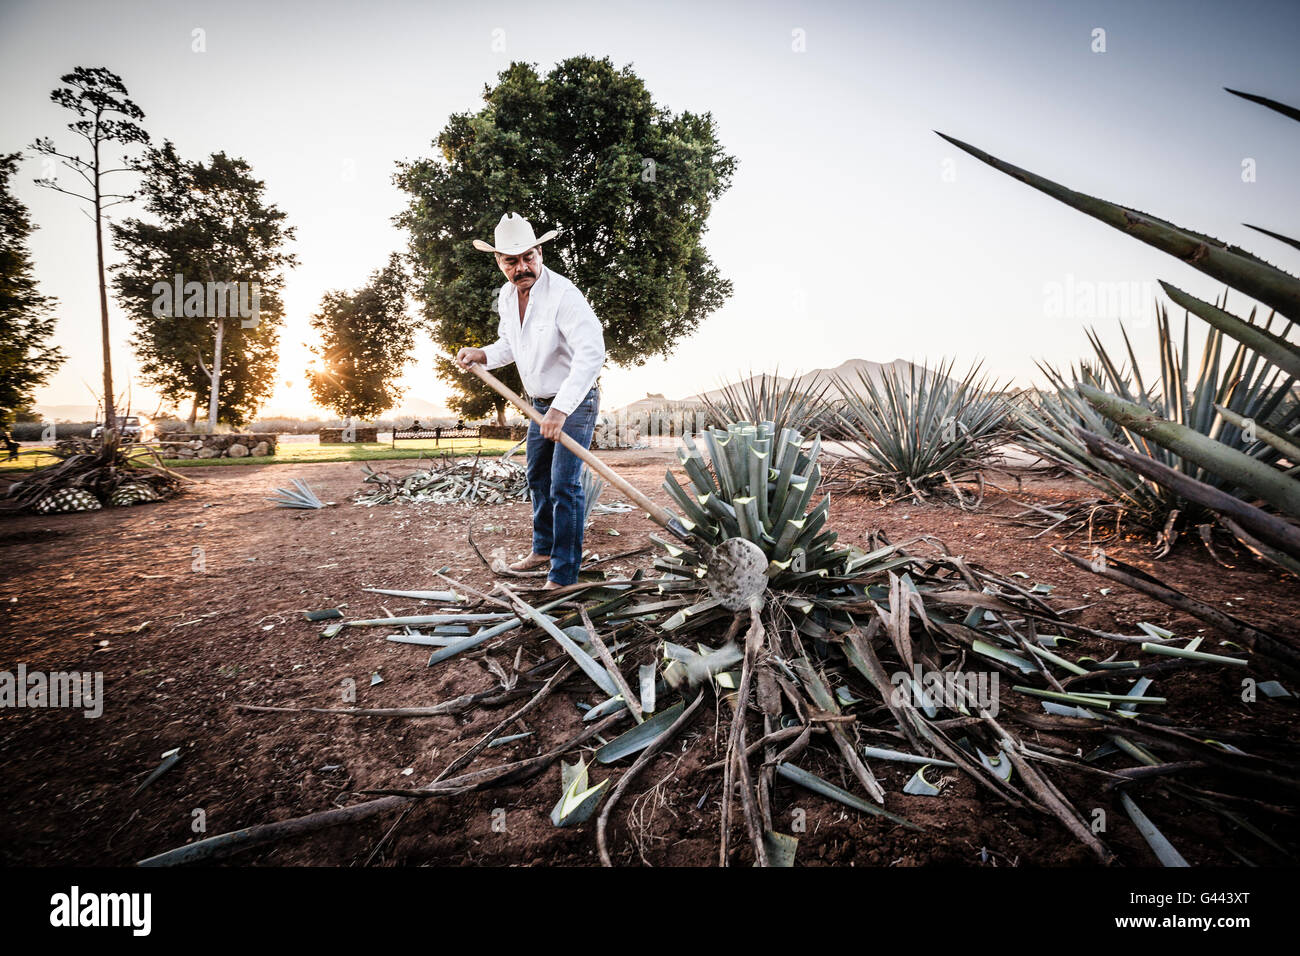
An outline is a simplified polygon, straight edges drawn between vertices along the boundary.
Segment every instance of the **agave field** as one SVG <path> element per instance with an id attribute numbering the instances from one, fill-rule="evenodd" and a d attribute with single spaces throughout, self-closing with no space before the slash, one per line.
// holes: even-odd
<path id="1" fill-rule="evenodd" d="M 491 708 L 503 712 L 490 730 L 423 786 L 369 791 L 367 802 L 203 839 L 147 859 L 147 866 L 220 859 L 242 849 L 408 807 L 416 800 L 450 800 L 529 779 L 556 801 L 549 817 L 556 827 L 590 827 L 603 863 L 614 862 L 610 818 L 647 783 L 642 776 L 656 755 L 697 722 L 726 728 L 722 757 L 709 769 L 719 777 L 718 864 L 793 865 L 799 861 L 798 835 L 784 830 L 774 785 L 780 779 L 894 828 L 925 829 L 894 810 L 876 771 L 887 762 L 916 767 L 903 792 L 940 797 L 939 775 L 959 772 L 975 780 L 988 800 L 1045 815 L 1103 865 L 1120 862 L 1089 819 L 1103 792 L 1119 789 L 1123 808 L 1161 863 L 1185 865 L 1178 849 L 1143 810 L 1141 788 L 1155 783 L 1193 808 L 1222 816 L 1241 836 L 1238 857 L 1295 851 L 1271 834 L 1275 815 L 1294 813 L 1299 784 L 1291 739 L 1243 734 L 1231 725 L 1191 726 L 1165 720 L 1162 687 L 1187 668 L 1223 668 L 1267 675 L 1261 694 L 1283 696 L 1297 675 L 1289 645 L 1258 634 L 1225 652 L 1147 624 L 1127 635 L 1080 625 L 1048 602 L 1049 587 L 1030 587 L 947 553 L 935 538 L 870 542 L 870 549 L 839 546 L 820 481 L 819 440 L 772 421 L 736 421 L 684 440 L 677 454 L 685 484 L 668 471 L 662 488 L 700 539 L 711 544 L 739 536 L 759 546 L 770 563 L 763 598 L 734 613 L 709 594 L 702 555 L 655 535 L 660 550 L 649 571 L 578 584 L 538 605 L 504 584 L 488 594 L 440 572 L 442 590 L 384 592 L 428 603 L 428 614 L 335 621 L 321 635 L 328 640 L 349 628 L 384 628 L 391 642 L 430 649 L 429 668 L 470 654 L 491 662 L 499 683 L 425 707 L 312 709 L 345 719 L 426 717 Z M 519 740 L 518 723 L 562 690 L 586 699 L 562 744 L 525 759 L 483 764 L 489 749 Z M 973 671 L 996 676 L 992 684 L 969 680 Z"/>
<path id="2" fill-rule="evenodd" d="M 799 861 L 798 835 L 783 829 L 774 786 L 781 779 L 891 827 L 921 828 L 893 810 L 876 769 L 893 761 L 917 767 L 903 792 L 939 797 L 934 777 L 948 771 L 972 778 L 989 801 L 1042 813 L 1101 864 L 1118 861 L 1088 814 L 1112 790 L 1158 861 L 1172 867 L 1187 861 L 1141 804 L 1152 790 L 1228 821 L 1238 859 L 1295 855 L 1295 829 L 1276 826 L 1299 810 L 1294 723 L 1281 733 L 1245 735 L 1229 721 L 1177 722 L 1164 717 L 1180 670 L 1214 668 L 1241 674 L 1250 692 L 1285 700 L 1300 677 L 1295 634 L 1277 634 L 1165 584 L 1150 572 L 1106 555 L 1105 536 L 1135 531 L 1149 540 L 1152 558 L 1164 557 L 1191 532 L 1220 563 L 1222 550 L 1276 567 L 1278 587 L 1295 587 L 1300 563 L 1300 410 L 1296 389 L 1300 351 L 1290 332 L 1300 309 L 1300 281 L 1251 253 L 1140 212 L 1088 197 L 945 136 L 980 161 L 1166 252 L 1273 310 L 1263 320 L 1231 314 L 1228 294 L 1211 304 L 1162 282 L 1171 302 L 1185 311 L 1180 337 L 1163 304 L 1157 326 L 1159 379 L 1150 382 L 1127 330 L 1119 357 L 1092 332 L 1093 358 L 1066 372 L 1043 365 L 1051 389 L 1017 396 L 949 363 L 800 390 L 764 375 L 707 403 L 710 426 L 677 450 L 683 482 L 669 470 L 662 487 L 682 522 L 705 547 L 740 537 L 760 547 L 768 564 L 764 597 L 735 612 L 709 594 L 704 553 L 662 537 L 651 569 L 576 585 L 538 606 L 504 585 L 489 595 L 444 576 L 446 592 L 404 592 L 437 605 L 418 617 L 344 621 L 331 627 L 404 627 L 388 640 L 433 646 L 431 668 L 464 655 L 555 654 L 490 688 L 431 705 L 425 714 L 523 701 L 426 785 L 375 792 L 367 803 L 198 841 L 145 861 L 154 865 L 213 858 L 254 843 L 348 822 L 425 799 L 447 799 L 527 779 L 555 779 L 553 825 L 592 827 L 602 862 L 612 863 L 609 823 L 655 756 L 698 720 L 725 728 L 718 783 L 717 859 L 720 864 L 791 865 Z M 918 502 L 939 495 L 963 510 L 979 508 L 985 479 L 1015 445 L 1093 488 L 1095 496 L 1026 513 L 1045 529 L 1079 535 L 1085 554 L 1060 549 L 1061 559 L 1198 618 L 1223 637 L 1214 645 L 1138 621 L 1127 633 L 1086 627 L 1046 599 L 1051 589 L 1027 586 L 951 554 L 933 537 L 842 546 L 831 520 L 831 493 L 863 493 Z M 532 757 L 467 769 L 548 696 L 576 685 L 589 698 L 564 744 Z M 962 676 L 974 670 L 1001 678 L 996 699 Z M 1192 360 L 1192 317 L 1212 326 L 1198 358 Z M 1295 119 L 1295 110 L 1257 97 L 1245 97 Z M 823 441 L 840 449 L 823 472 Z"/>
<path id="3" fill-rule="evenodd" d="M 399 669 L 442 695 L 413 706 L 317 706 L 307 700 L 232 704 L 243 713 L 291 725 L 307 713 L 346 725 L 450 718 L 483 731 L 439 756 L 437 773 L 402 786 L 359 786 L 327 808 L 288 818 L 275 804 L 258 820 L 154 852 L 140 861 L 151 867 L 204 862 L 384 817 L 374 861 L 422 806 L 451 806 L 528 782 L 525 801 L 557 830 L 580 833 L 604 865 L 656 861 L 645 809 L 687 774 L 708 781 L 695 809 L 709 816 L 711 863 L 786 867 L 812 861 L 791 815 L 792 799 L 819 800 L 886 832 L 902 831 L 939 843 L 945 835 L 899 800 L 947 800 L 957 779 L 972 786 L 981 812 L 1013 811 L 1094 864 L 1185 866 L 1209 833 L 1242 865 L 1293 863 L 1300 848 L 1300 768 L 1294 703 L 1300 691 L 1300 637 L 1254 614 L 1269 594 L 1223 602 L 1162 580 L 1160 563 L 1191 552 L 1216 576 L 1263 575 L 1278 595 L 1294 594 L 1300 579 L 1300 348 L 1292 328 L 1300 310 L 1300 280 L 1237 246 L 1072 190 L 945 135 L 977 160 L 1165 252 L 1227 286 L 1213 303 L 1164 282 L 1153 348 L 1120 327 L 1121 347 L 1090 329 L 1091 355 L 1067 369 L 1041 364 L 1046 386 L 1019 394 L 952 359 L 800 386 L 761 374 L 706 401 L 706 428 L 680 437 L 658 492 L 689 539 L 650 534 L 650 547 L 589 557 L 579 584 L 550 593 L 484 555 L 470 525 L 495 509 L 526 513 L 527 481 L 518 461 L 445 460 L 404 475 L 365 467 L 350 501 L 326 502 L 300 477 L 271 497 L 282 534 L 322 568 L 385 558 L 297 538 L 328 506 L 333 521 L 392 519 L 393 535 L 418 536 L 431 527 L 496 572 L 494 585 L 473 584 L 433 546 L 423 567 L 390 566 L 399 586 L 314 596 L 307 618 L 325 649 L 362 634 L 401 654 Z M 996 534 L 1029 542 L 1063 570 L 1086 575 L 1101 596 L 1131 592 L 1196 625 L 1169 629 L 1136 616 L 1103 628 L 1043 582 L 1018 569 L 957 555 L 937 533 L 842 535 L 835 509 L 847 500 L 863 507 L 940 507 L 961 518 L 981 513 L 990 487 L 1011 498 L 1026 469 L 1014 457 L 1071 481 L 1072 495 L 999 521 Z M 29 505 L 71 488 L 110 497 L 142 481 L 160 494 L 177 491 L 177 475 L 136 462 L 72 456 L 62 470 L 19 484 L 11 496 Z M 763 593 L 736 610 L 711 591 L 711 549 L 738 538 L 762 551 Z M 374 593 L 414 604 L 416 613 L 372 617 L 342 610 Z M 584 472 L 588 515 L 628 513 Z M 1117 808 L 1142 843 L 1116 846 L 1103 808 Z M 679 771 L 695 742 L 713 740 L 710 758 Z M 1252 95 L 1236 94 L 1295 120 L 1296 110 Z M 1269 310 L 1233 314 L 1240 297 Z M 1258 228 L 1270 240 L 1300 247 L 1280 231 Z M 1218 696 L 1190 698 L 1189 688 L 1210 685 Z"/>

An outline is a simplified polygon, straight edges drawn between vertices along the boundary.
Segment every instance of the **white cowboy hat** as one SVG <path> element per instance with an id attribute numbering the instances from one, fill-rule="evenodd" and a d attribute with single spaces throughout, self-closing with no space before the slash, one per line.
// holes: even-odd
<path id="1" fill-rule="evenodd" d="M 558 234 L 557 230 L 552 230 L 537 238 L 530 223 L 517 213 L 507 213 L 501 219 L 496 227 L 494 239 L 495 246 L 478 239 L 473 240 L 474 247 L 479 251 L 499 253 L 506 255 L 519 255 L 534 247 L 552 239 Z"/>

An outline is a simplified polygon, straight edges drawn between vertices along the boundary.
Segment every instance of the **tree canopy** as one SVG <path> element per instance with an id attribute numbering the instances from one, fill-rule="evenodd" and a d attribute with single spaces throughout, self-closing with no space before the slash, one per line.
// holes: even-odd
<path id="1" fill-rule="evenodd" d="M 406 278 L 399 253 L 393 253 L 385 267 L 372 273 L 369 282 L 356 292 L 330 291 L 324 295 L 320 311 L 312 317 L 311 326 L 320 336 L 320 344 L 313 347 L 317 363 L 308 372 L 309 389 L 315 401 L 344 417 L 375 417 L 395 405 L 403 395 L 396 382 L 411 357 L 417 323 L 406 307 Z"/>
<path id="2" fill-rule="evenodd" d="M 546 265 L 570 279 L 585 294 L 604 327 L 608 358 L 619 365 L 639 365 L 655 356 L 666 356 L 731 294 L 731 281 L 722 278 L 702 245 L 712 204 L 729 185 L 737 161 L 722 150 L 711 114 L 674 113 L 656 105 L 641 79 L 628 66 L 617 70 L 609 59 L 580 56 L 561 61 L 543 78 L 532 64 L 513 62 L 484 93 L 485 106 L 477 112 L 453 115 L 437 138 L 438 157 L 400 163 L 394 182 L 410 195 L 409 205 L 394 221 L 409 230 L 409 252 L 426 321 L 436 344 L 449 354 L 463 346 L 481 346 L 496 340 L 495 293 L 504 281 L 492 255 L 474 250 L 471 238 L 491 239 L 498 219 L 508 210 L 521 213 L 539 233 L 556 227 L 561 234 L 544 247 Z M 504 402 L 475 378 L 440 357 L 437 374 L 458 389 L 451 406 L 473 416 Z M 506 381 L 518 390 L 518 379 L 511 367 Z"/>
<path id="3" fill-rule="evenodd" d="M 216 370 L 217 418 L 235 426 L 249 421 L 274 388 L 283 307 L 280 296 L 283 269 L 296 263 L 296 257 L 281 250 L 284 243 L 294 238 L 294 228 L 283 225 L 287 215 L 264 201 L 264 183 L 252 176 L 248 162 L 218 151 L 206 163 L 185 161 L 168 140 L 161 148 L 151 148 L 139 163 L 145 207 L 154 220 L 129 219 L 113 228 L 115 243 L 125 260 L 113 268 L 117 299 L 136 325 L 132 340 L 143 377 L 166 399 L 179 405 L 190 399 L 196 408 L 211 395 Z M 172 284 L 179 273 L 186 283 L 258 283 L 257 323 L 244 322 L 227 304 L 224 316 L 181 309 L 181 303 L 168 301 L 173 308 L 159 308 L 157 283 Z M 220 364 L 213 367 L 220 336 Z"/>
<path id="4" fill-rule="evenodd" d="M 31 407 L 35 389 L 45 383 L 65 360 L 65 354 L 49 342 L 57 319 L 50 313 L 57 300 L 39 293 L 28 248 L 28 238 L 34 230 L 27 207 L 11 192 L 11 181 L 17 172 L 22 153 L 0 155 L 0 424 L 7 424 L 11 418 Z"/>

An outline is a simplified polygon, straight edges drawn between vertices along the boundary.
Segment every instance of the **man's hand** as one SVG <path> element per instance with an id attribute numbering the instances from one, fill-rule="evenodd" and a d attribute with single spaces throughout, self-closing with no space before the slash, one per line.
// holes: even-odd
<path id="1" fill-rule="evenodd" d="M 563 426 L 567 418 L 565 414 L 554 408 L 550 408 L 544 417 L 540 426 L 541 433 L 544 438 L 555 442 L 559 441 Z"/>
<path id="2" fill-rule="evenodd" d="M 459 350 L 456 357 L 456 361 L 462 368 L 468 368 L 472 364 L 486 365 L 487 355 L 483 349 L 467 347 Z"/>

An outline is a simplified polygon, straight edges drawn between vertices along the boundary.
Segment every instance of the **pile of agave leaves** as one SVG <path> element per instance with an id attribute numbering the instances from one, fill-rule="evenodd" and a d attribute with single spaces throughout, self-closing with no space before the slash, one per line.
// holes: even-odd
<path id="1" fill-rule="evenodd" d="M 592 827 L 602 862 L 612 865 L 610 819 L 657 753 L 713 708 L 727 735 L 721 759 L 700 771 L 720 777 L 719 864 L 793 865 L 799 858 L 797 837 L 780 830 L 784 814 L 777 778 L 872 817 L 880 827 L 923 828 L 898 812 L 873 768 L 896 760 L 917 768 L 905 792 L 938 796 L 929 767 L 969 775 L 990 801 L 1049 815 L 1100 862 L 1148 863 L 1149 857 L 1120 861 L 1092 826 L 1094 808 L 1118 800 L 1162 863 L 1185 866 L 1182 856 L 1138 805 L 1152 792 L 1179 798 L 1231 821 L 1240 859 L 1294 852 L 1269 833 L 1296 810 L 1295 742 L 1223 728 L 1178 725 L 1161 716 L 1168 699 L 1158 694 L 1186 669 L 1266 669 L 1269 661 L 1209 652 L 1148 624 L 1136 635 L 1107 634 L 1073 623 L 1047 603 L 1048 586 L 1026 587 L 951 555 L 933 538 L 891 544 L 874 535 L 867 550 L 838 546 L 825 499 L 812 504 L 819 484 L 818 443 L 767 422 L 705 430 L 701 448 L 688 438 L 678 450 L 686 485 L 668 473 L 664 487 L 686 523 L 708 542 L 739 534 L 761 545 L 771 561 L 763 604 L 735 614 L 709 598 L 699 554 L 665 540 L 651 570 L 538 594 L 548 602 L 534 606 L 505 584 L 486 594 L 439 573 L 446 590 L 381 592 L 432 602 L 427 615 L 333 622 L 324 637 L 348 627 L 385 627 L 394 642 L 433 647 L 430 667 L 463 655 L 485 658 L 499 684 L 430 706 L 396 709 L 260 707 L 246 709 L 405 719 L 501 708 L 502 719 L 423 787 L 366 791 L 366 802 L 208 838 L 143 861 L 163 865 L 209 860 L 246 848 L 393 811 L 408 812 L 420 799 L 445 799 L 540 777 L 555 825 Z M 577 696 L 571 737 L 530 757 L 503 763 L 482 759 L 495 745 L 519 740 L 518 722 L 557 692 Z M 957 675 L 978 671 L 1000 679 L 997 707 Z M 1261 698 L 1287 694 L 1279 682 L 1261 680 Z M 555 652 L 521 670 L 521 652 Z M 590 766 L 581 756 L 598 743 Z"/>
<path id="2" fill-rule="evenodd" d="M 364 482 L 374 488 L 358 492 L 351 497 L 356 504 L 371 506 L 396 502 L 446 504 L 460 502 L 475 504 L 497 504 L 512 500 L 528 500 L 528 489 L 525 465 L 510 460 L 508 455 L 498 459 L 486 459 L 476 456 L 472 459 L 448 457 L 404 476 L 396 477 L 388 471 L 377 471 L 368 465 L 363 465 Z"/>

